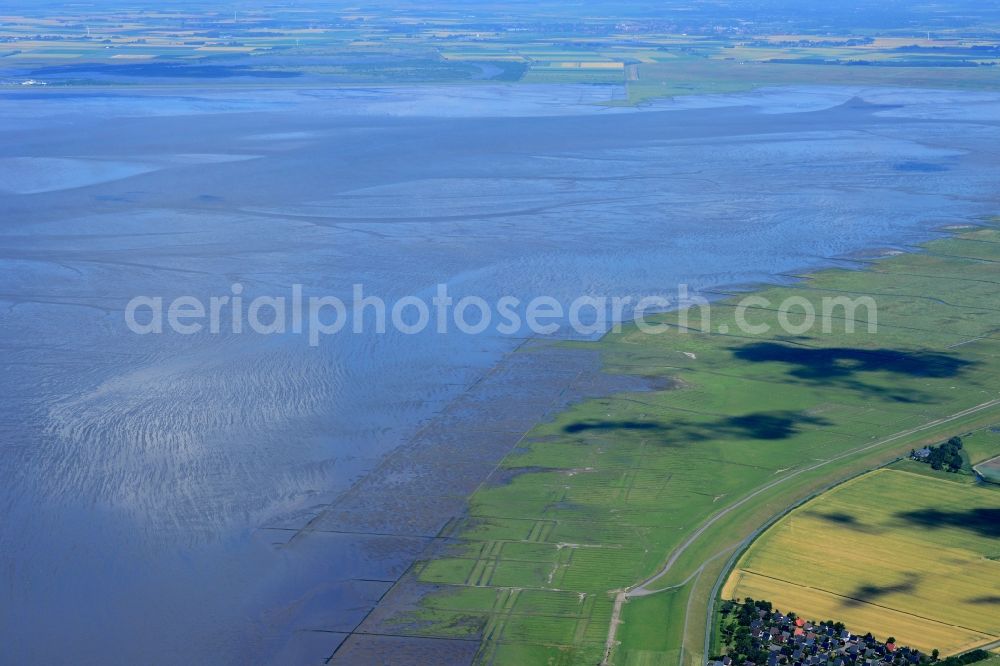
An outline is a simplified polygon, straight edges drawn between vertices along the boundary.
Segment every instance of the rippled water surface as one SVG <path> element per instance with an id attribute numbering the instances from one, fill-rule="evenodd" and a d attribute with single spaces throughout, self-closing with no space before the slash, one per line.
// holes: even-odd
<path id="1" fill-rule="evenodd" d="M 417 446 L 442 416 L 460 412 L 480 426 L 484 455 L 502 456 L 505 436 L 525 431 L 568 365 L 540 350 L 537 365 L 498 374 L 487 400 L 465 394 L 523 340 L 519 336 L 340 333 L 312 349 L 302 335 L 134 335 L 123 325 L 123 305 L 134 296 L 225 295 L 239 281 L 247 295 L 289 295 L 292 285 L 349 300 L 353 283 L 387 299 L 432 295 L 436 284 L 446 282 L 455 297 L 633 295 L 759 282 L 868 248 L 898 247 L 930 237 L 936 227 L 996 211 L 1000 140 L 1000 96 L 926 91 L 845 89 L 769 90 L 747 95 L 681 99 L 635 110 L 594 106 L 619 94 L 599 86 L 467 88 L 164 94 L 5 94 L 0 105 L 0 494 L 0 643 L 17 664 L 74 660 L 84 663 L 171 663 L 298 662 L 326 657 L 422 550 L 439 518 L 434 507 L 411 507 L 412 516 L 376 517 L 392 488 L 432 482 L 439 496 L 462 498 L 479 470 L 452 471 Z M 328 529 L 322 538 L 298 538 L 311 520 L 330 525 L 336 507 L 350 506 L 352 529 Z M 607 389 L 597 384 L 572 389 L 582 396 Z"/>

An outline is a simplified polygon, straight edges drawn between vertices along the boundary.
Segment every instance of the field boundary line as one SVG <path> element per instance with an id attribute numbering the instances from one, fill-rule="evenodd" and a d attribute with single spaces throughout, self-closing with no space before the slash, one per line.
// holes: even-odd
<path id="1" fill-rule="evenodd" d="M 816 470 L 843 459 L 878 448 L 898 440 L 976 413 L 1000 405 L 1000 399 L 994 399 L 955 413 L 897 433 L 861 447 L 847 451 L 813 465 L 801 468 L 763 486 L 714 514 L 708 519 L 674 551 L 660 571 L 638 584 L 627 589 L 629 593 L 635 595 L 646 590 L 648 586 L 665 576 L 683 553 L 705 532 L 719 520 L 756 497 L 779 485 L 802 474 Z"/>
<path id="2" fill-rule="evenodd" d="M 715 582 L 709 601 L 704 644 L 704 656 L 709 655 L 714 628 L 712 620 L 717 598 L 726 580 L 735 568 L 739 558 L 765 531 L 793 511 L 799 508 L 822 494 L 871 472 L 885 468 L 899 460 L 897 459 L 883 464 L 876 468 L 862 471 L 833 483 L 810 494 L 806 497 L 785 508 L 785 510 L 774 516 L 762 525 L 745 539 L 727 563 L 725 568 Z M 1000 403 L 1000 400 L 994 400 L 977 406 L 973 408 L 954 414 L 946 419 L 937 420 L 927 424 L 916 431 L 929 429 L 948 422 L 988 409 L 996 404 Z"/>
<path id="3" fill-rule="evenodd" d="M 976 633 L 988 638 L 1000 638 L 993 633 L 970 627 L 941 621 L 896 608 L 837 593 L 823 588 L 799 583 L 749 569 L 738 569 L 738 571 L 787 584 L 799 588 L 817 591 L 841 599 L 845 599 L 866 605 L 890 611 L 946 627 L 961 629 Z M 866 472 L 851 480 L 873 473 Z"/>
<path id="4" fill-rule="evenodd" d="M 704 521 L 701 526 L 674 549 L 666 562 L 657 573 L 635 585 L 627 588 L 618 595 L 624 595 L 622 603 L 630 596 L 645 596 L 661 590 L 649 590 L 648 587 L 668 574 L 673 566 L 694 542 L 720 520 L 760 495 L 792 479 L 830 464 L 886 445 L 899 440 L 1000 405 L 1000 399 L 994 399 L 960 411 L 896 433 L 872 443 L 847 451 L 815 464 L 797 470 L 763 486 L 717 512 Z M 714 597 L 718 594 L 719 581 L 730 572 L 738 557 L 739 551 L 732 558 L 731 563 L 717 581 L 709 603 L 709 613 L 706 628 L 706 645 L 710 643 L 712 625 L 711 618 L 714 613 Z M 607 652 L 602 666 L 610 665 L 610 656 L 619 624 L 614 617 L 609 625 L 608 637 L 606 642 Z M 791 505 L 761 527 L 766 528 L 790 511 L 830 488 L 826 488 Z M 744 550 L 764 529 L 759 528 L 742 543 Z M 829 487 L 838 485 L 842 479 Z"/>

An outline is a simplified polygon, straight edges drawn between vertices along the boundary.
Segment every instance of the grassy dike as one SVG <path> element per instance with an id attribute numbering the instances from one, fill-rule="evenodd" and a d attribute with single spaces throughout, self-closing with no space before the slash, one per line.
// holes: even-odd
<path id="1" fill-rule="evenodd" d="M 928 245 L 923 252 L 876 260 L 862 271 L 826 270 L 792 286 L 768 288 L 755 293 L 776 305 L 792 295 L 819 305 L 824 297 L 871 295 L 878 303 L 878 331 L 870 334 L 863 320 L 852 335 L 835 322 L 831 332 L 814 329 L 796 336 L 781 332 L 774 308 L 759 306 L 745 312 L 750 323 L 772 325 L 769 334 L 737 334 L 735 300 L 713 304 L 710 333 L 670 331 L 656 336 L 629 326 L 597 343 L 609 372 L 638 374 L 661 380 L 664 390 L 617 395 L 576 405 L 551 422 L 538 425 L 469 500 L 467 516 L 451 525 L 441 557 L 419 564 L 412 573 L 432 590 L 417 607 L 393 619 L 394 634 L 481 641 L 478 661 L 493 664 L 595 664 L 603 662 L 618 590 L 637 588 L 664 591 L 630 598 L 622 605 L 608 664 L 697 664 L 703 662 L 710 601 L 736 555 L 763 525 L 831 485 L 893 460 L 919 444 L 1000 421 L 1000 298 L 1000 226 L 991 221 Z M 677 323 L 677 313 L 661 316 L 660 322 Z M 656 581 L 647 581 L 673 560 L 672 565 Z"/>

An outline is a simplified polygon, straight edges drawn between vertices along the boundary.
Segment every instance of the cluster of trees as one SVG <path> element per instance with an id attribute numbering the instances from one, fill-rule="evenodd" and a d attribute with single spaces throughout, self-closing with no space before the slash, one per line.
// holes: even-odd
<path id="1" fill-rule="evenodd" d="M 838 634 L 846 629 L 844 623 L 838 621 L 836 622 L 828 620 L 819 623 L 819 626 L 824 627 L 828 626 L 832 627 Z M 887 642 L 894 642 L 894 639 L 890 638 Z"/>
<path id="2" fill-rule="evenodd" d="M 748 626 L 755 620 L 759 619 L 759 611 L 763 610 L 770 614 L 773 610 L 773 605 L 770 601 L 757 600 L 747 597 L 742 605 L 738 604 L 734 601 L 728 601 L 724 603 L 722 611 L 724 616 L 731 613 L 734 608 L 738 608 L 735 619 L 740 626 Z"/>
<path id="3" fill-rule="evenodd" d="M 982 649 L 978 649 L 959 655 L 953 656 L 937 662 L 937 666 L 963 666 L 988 659 L 992 656 L 990 652 Z M 935 659 L 938 651 L 935 649 L 934 653 Z"/>
<path id="4" fill-rule="evenodd" d="M 723 619 L 721 628 L 721 632 L 724 643 L 730 647 L 730 654 L 738 664 L 748 660 L 761 664 L 766 663 L 769 652 L 760 645 L 756 645 L 751 635 L 749 627 L 753 621 L 759 619 L 759 611 L 763 610 L 770 613 L 774 610 L 771 602 L 752 599 L 748 597 L 743 604 L 728 600 L 722 603 L 720 610 Z"/>
<path id="5" fill-rule="evenodd" d="M 946 442 L 938 446 L 929 448 L 930 454 L 924 459 L 919 459 L 929 464 L 936 470 L 948 469 L 948 471 L 957 472 L 962 468 L 964 461 L 960 453 L 963 447 L 963 443 L 961 438 L 956 436 L 951 438 Z M 911 451 L 911 456 L 915 455 L 915 451 Z"/>
<path id="6" fill-rule="evenodd" d="M 743 603 L 733 600 L 725 600 L 720 607 L 720 613 L 724 619 L 732 615 L 737 626 L 749 627 L 751 623 L 759 617 L 758 611 L 763 610 L 770 614 L 776 610 L 771 602 L 763 600 L 757 600 L 747 597 Z M 843 623 L 827 620 L 812 624 L 824 627 L 828 626 L 833 627 L 836 632 L 842 632 L 846 627 Z M 796 613 L 790 611 L 785 615 L 792 623 L 797 619 Z"/>

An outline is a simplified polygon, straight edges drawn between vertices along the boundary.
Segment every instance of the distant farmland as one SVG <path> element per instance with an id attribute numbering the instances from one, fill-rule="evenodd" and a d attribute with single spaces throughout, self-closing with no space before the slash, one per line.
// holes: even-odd
<path id="1" fill-rule="evenodd" d="M 777 606 L 817 620 L 842 620 L 854 633 L 870 632 L 883 639 L 889 636 L 925 651 L 937 648 L 945 655 L 993 642 L 1000 634 L 1000 494 L 996 490 L 894 470 L 880 470 L 843 485 L 798 508 L 764 534 L 743 557 L 722 592 L 725 598 L 751 597 L 771 600 Z"/>

